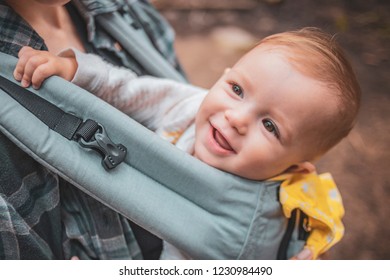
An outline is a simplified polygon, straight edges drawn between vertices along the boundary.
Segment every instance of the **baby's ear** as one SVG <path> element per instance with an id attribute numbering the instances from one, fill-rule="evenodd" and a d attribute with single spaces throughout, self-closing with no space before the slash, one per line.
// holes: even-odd
<path id="1" fill-rule="evenodd" d="M 286 171 L 286 173 L 297 173 L 308 174 L 316 171 L 315 165 L 310 162 L 306 161 L 304 162 L 290 166 Z"/>

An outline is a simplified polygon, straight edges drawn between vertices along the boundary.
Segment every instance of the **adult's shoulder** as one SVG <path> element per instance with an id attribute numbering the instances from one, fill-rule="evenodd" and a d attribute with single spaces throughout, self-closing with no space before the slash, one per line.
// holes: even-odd
<path id="1" fill-rule="evenodd" d="M 36 49 L 46 49 L 46 47 L 43 40 L 26 21 L 22 18 L 9 6 L 4 1 L 0 0 L 0 52 L 6 53 L 11 55 L 16 56 L 21 48 L 24 46 L 29 46 Z"/>

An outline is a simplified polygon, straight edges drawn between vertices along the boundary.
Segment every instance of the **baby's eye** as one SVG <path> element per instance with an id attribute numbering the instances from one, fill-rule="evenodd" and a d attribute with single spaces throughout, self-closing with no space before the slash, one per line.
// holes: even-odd
<path id="1" fill-rule="evenodd" d="M 235 94 L 242 98 L 243 96 L 243 92 L 242 88 L 238 85 L 236 84 L 232 84 L 232 89 Z"/>
<path id="2" fill-rule="evenodd" d="M 274 122 L 268 119 L 266 119 L 262 121 L 264 126 L 266 129 L 268 131 L 272 133 L 278 138 L 280 137 L 279 132 L 277 127 L 274 123 Z"/>

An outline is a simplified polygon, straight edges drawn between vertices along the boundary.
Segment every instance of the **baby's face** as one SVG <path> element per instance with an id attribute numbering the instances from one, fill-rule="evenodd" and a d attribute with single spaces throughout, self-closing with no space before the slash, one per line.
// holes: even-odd
<path id="1" fill-rule="evenodd" d="M 315 130 L 326 121 L 327 117 L 335 112 L 336 104 L 335 98 L 331 98 L 330 89 L 320 82 L 302 74 L 292 66 L 284 55 L 282 50 L 261 45 L 245 55 L 231 70 L 224 74 L 210 90 L 200 108 L 196 118 L 196 134 L 194 155 L 199 159 L 210 165 L 222 170 L 253 180 L 262 180 L 270 178 L 284 172 L 290 167 L 305 161 L 311 160 L 316 149 L 314 140 Z"/>

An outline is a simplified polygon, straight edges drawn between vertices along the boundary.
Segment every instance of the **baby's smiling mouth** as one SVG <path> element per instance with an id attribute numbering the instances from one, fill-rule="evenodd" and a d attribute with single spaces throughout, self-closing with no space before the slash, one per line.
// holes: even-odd
<path id="1" fill-rule="evenodd" d="M 213 136 L 218 145 L 224 149 L 230 151 L 235 152 L 234 150 L 224 136 L 214 127 L 213 128 Z"/>

